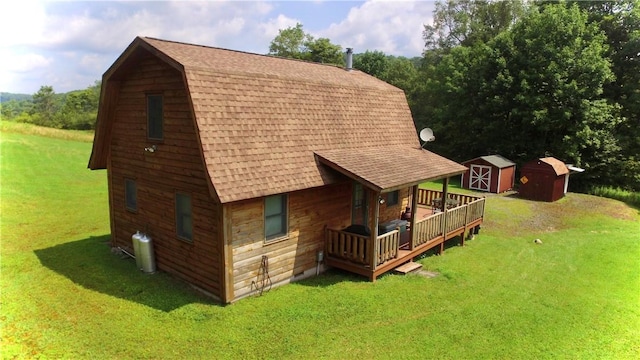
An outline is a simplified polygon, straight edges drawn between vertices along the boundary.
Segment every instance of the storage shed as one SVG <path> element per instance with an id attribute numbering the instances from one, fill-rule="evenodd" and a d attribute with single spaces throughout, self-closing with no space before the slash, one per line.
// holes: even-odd
<path id="1" fill-rule="evenodd" d="M 551 202 L 555 201 L 563 197 L 567 190 L 569 175 L 569 169 L 565 163 L 553 157 L 544 157 L 526 163 L 522 166 L 520 179 L 521 185 L 519 190 L 520 196 L 527 199 Z"/>
<path id="2" fill-rule="evenodd" d="M 499 155 L 491 155 L 478 157 L 461 163 L 469 168 L 462 176 L 462 187 L 473 190 L 477 190 L 495 193 L 501 193 L 512 189 L 515 181 L 515 163 Z"/>

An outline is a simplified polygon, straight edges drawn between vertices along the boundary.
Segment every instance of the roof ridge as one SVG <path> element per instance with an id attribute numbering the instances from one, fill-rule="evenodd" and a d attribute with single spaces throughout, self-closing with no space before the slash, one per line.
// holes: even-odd
<path id="1" fill-rule="evenodd" d="M 288 80 L 296 81 L 295 77 L 271 74 L 267 74 L 256 71 L 257 72 L 222 70 L 212 69 L 212 68 L 201 66 L 186 66 L 185 71 L 202 73 L 205 74 L 219 74 L 235 76 L 246 78 L 256 78 Z M 339 85 L 330 81 L 310 79 L 305 79 L 305 83 L 316 84 L 320 84 L 335 88 L 341 88 L 345 85 Z M 350 88 L 365 89 L 369 89 L 372 91 L 380 92 L 391 91 L 388 89 L 381 89 L 375 86 L 370 86 L 359 84 L 356 86 L 350 86 Z M 403 91 L 401 88 L 393 87 L 397 91 Z"/>
<path id="2" fill-rule="evenodd" d="M 163 39 L 145 36 L 141 39 L 147 40 L 151 40 L 183 45 L 211 49 L 220 50 L 243 54 L 244 54 L 284 60 L 289 61 L 293 61 L 308 64 L 324 66 L 333 67 L 340 69 L 344 69 L 344 67 L 335 64 L 325 63 L 320 63 L 306 60 L 290 58 L 266 54 L 263 54 L 246 51 L 225 48 L 207 45 L 194 44 L 192 43 Z M 356 69 L 351 69 L 354 70 L 361 71 Z"/>

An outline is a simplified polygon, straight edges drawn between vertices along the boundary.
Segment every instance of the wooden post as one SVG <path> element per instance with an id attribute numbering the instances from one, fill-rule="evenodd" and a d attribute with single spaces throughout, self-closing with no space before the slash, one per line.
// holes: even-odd
<path id="1" fill-rule="evenodd" d="M 446 179 L 443 179 L 442 198 L 441 206 L 441 210 L 444 212 L 446 208 L 446 201 L 448 197 L 448 188 L 449 178 L 444 178 Z"/>
<path id="2" fill-rule="evenodd" d="M 440 246 L 439 251 L 440 255 L 444 250 L 444 243 L 447 239 L 447 215 L 446 200 L 448 196 L 448 188 L 449 178 L 445 178 L 443 181 L 442 195 L 441 210 L 443 215 L 442 218 L 442 222 L 443 240 Z"/>
<path id="3" fill-rule="evenodd" d="M 417 209 L 418 197 L 419 185 L 415 185 L 412 189 L 412 193 L 411 210 L 412 215 L 410 221 L 410 240 L 411 238 L 410 246 L 410 250 L 413 250 L 416 242 L 416 225 Z"/>
<path id="4" fill-rule="evenodd" d="M 377 239 L 378 235 L 378 231 L 379 211 L 380 205 L 379 201 L 380 197 L 380 193 L 378 192 L 369 191 L 372 197 L 375 204 L 374 209 L 374 216 L 373 227 L 371 230 L 371 236 L 370 240 L 373 248 L 371 260 L 372 260 L 371 265 L 371 270 L 374 271 L 377 265 L 378 257 L 378 252 L 379 252 Z M 372 281 L 375 281 L 375 277 L 374 277 Z"/>

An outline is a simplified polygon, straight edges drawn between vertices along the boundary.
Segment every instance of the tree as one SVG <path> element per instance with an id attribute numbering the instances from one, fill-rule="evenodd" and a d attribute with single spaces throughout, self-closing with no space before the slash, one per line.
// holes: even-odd
<path id="1" fill-rule="evenodd" d="M 284 29 L 280 29 L 278 34 L 271 42 L 269 48 L 269 55 L 271 55 L 288 58 L 303 59 L 308 52 L 307 44 L 314 39 L 303 31 L 303 24 L 297 23 L 295 27 L 291 27 Z"/>
<path id="2" fill-rule="evenodd" d="M 332 44 L 328 38 L 320 38 L 316 40 L 310 35 L 305 33 L 302 24 L 297 23 L 295 27 L 291 27 L 279 30 L 279 34 L 271 41 L 268 54 L 276 56 L 331 64 L 342 65 L 344 61 L 341 46 Z"/>
<path id="3" fill-rule="evenodd" d="M 575 180 L 574 185 L 587 180 L 607 181 L 606 176 L 619 153 L 618 141 L 613 134 L 619 122 L 619 106 L 603 98 L 603 87 L 614 79 L 610 64 L 605 56 L 607 48 L 604 37 L 597 27 L 589 23 L 585 14 L 577 7 L 558 3 L 539 9 L 532 9 L 512 27 L 487 42 L 477 42 L 471 46 L 456 46 L 444 55 L 439 63 L 431 68 L 427 81 L 425 97 L 432 107 L 421 119 L 429 119 L 440 141 L 432 146 L 461 161 L 485 153 L 500 153 L 521 163 L 532 158 L 549 155 L 585 167 L 588 171 Z"/>
<path id="4" fill-rule="evenodd" d="M 311 40 L 307 43 L 308 55 L 302 58 L 315 62 L 342 65 L 344 62 L 344 58 L 341 46 L 332 44 L 328 38 L 320 38 L 315 40 Z"/>
<path id="5" fill-rule="evenodd" d="M 640 191 L 640 22 L 640 0 L 625 0 L 623 1 L 575 1 L 576 5 L 587 12 L 589 21 L 598 26 L 606 36 L 608 47 L 607 56 L 612 64 L 612 70 L 616 77 L 615 81 L 605 85 L 603 93 L 606 98 L 613 102 L 620 104 L 621 121 L 615 133 L 622 150 L 622 159 L 612 167 L 612 176 L 618 179 L 614 185 Z"/>
<path id="6" fill-rule="evenodd" d="M 56 127 L 66 129 L 87 130 L 94 129 L 99 101 L 100 88 L 101 84 L 97 81 L 94 85 L 84 90 L 73 91 L 66 94 L 64 104 L 56 114 L 54 123 Z"/>
<path id="7" fill-rule="evenodd" d="M 478 42 L 487 42 L 514 24 L 524 13 L 525 6 L 523 1 L 498 1 L 476 0 L 446 0 L 445 2 L 437 1 L 434 13 L 433 25 L 424 25 L 423 35 L 426 50 L 438 49 L 447 51 L 457 45 L 470 46 Z"/>
<path id="8" fill-rule="evenodd" d="M 56 96 L 52 86 L 41 86 L 38 92 L 33 95 L 33 106 L 31 115 L 35 124 L 47 126 L 51 126 L 52 120 L 58 107 Z"/>
<path id="9" fill-rule="evenodd" d="M 388 57 L 384 53 L 380 51 L 369 51 L 368 49 L 365 53 L 355 54 L 353 58 L 353 66 L 354 68 L 381 79 L 385 77 L 385 74 L 389 65 Z"/>

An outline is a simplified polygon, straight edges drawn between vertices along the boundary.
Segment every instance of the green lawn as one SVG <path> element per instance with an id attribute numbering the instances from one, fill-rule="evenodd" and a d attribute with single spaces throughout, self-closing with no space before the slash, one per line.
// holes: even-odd
<path id="1" fill-rule="evenodd" d="M 440 273 L 437 277 L 386 275 L 374 283 L 337 271 L 272 290 L 260 297 L 247 298 L 229 306 L 219 306 L 181 282 L 161 273 L 147 276 L 135 270 L 134 261 L 111 253 L 107 243 L 109 238 L 108 203 L 105 172 L 85 169 L 92 146 L 83 135 L 70 140 L 51 133 L 36 135 L 3 124 L 1 138 L 1 301 L 2 358 L 137 359 L 215 359 L 288 358 L 293 359 L 344 358 L 559 359 L 634 359 L 640 357 L 640 212 L 618 201 L 574 193 L 553 204 L 525 201 L 509 196 L 487 196 L 486 220 L 480 235 L 462 247 L 450 246 L 442 256 L 426 256 L 419 260 L 426 269 Z M 544 244 L 532 243 L 538 237 Z"/>

